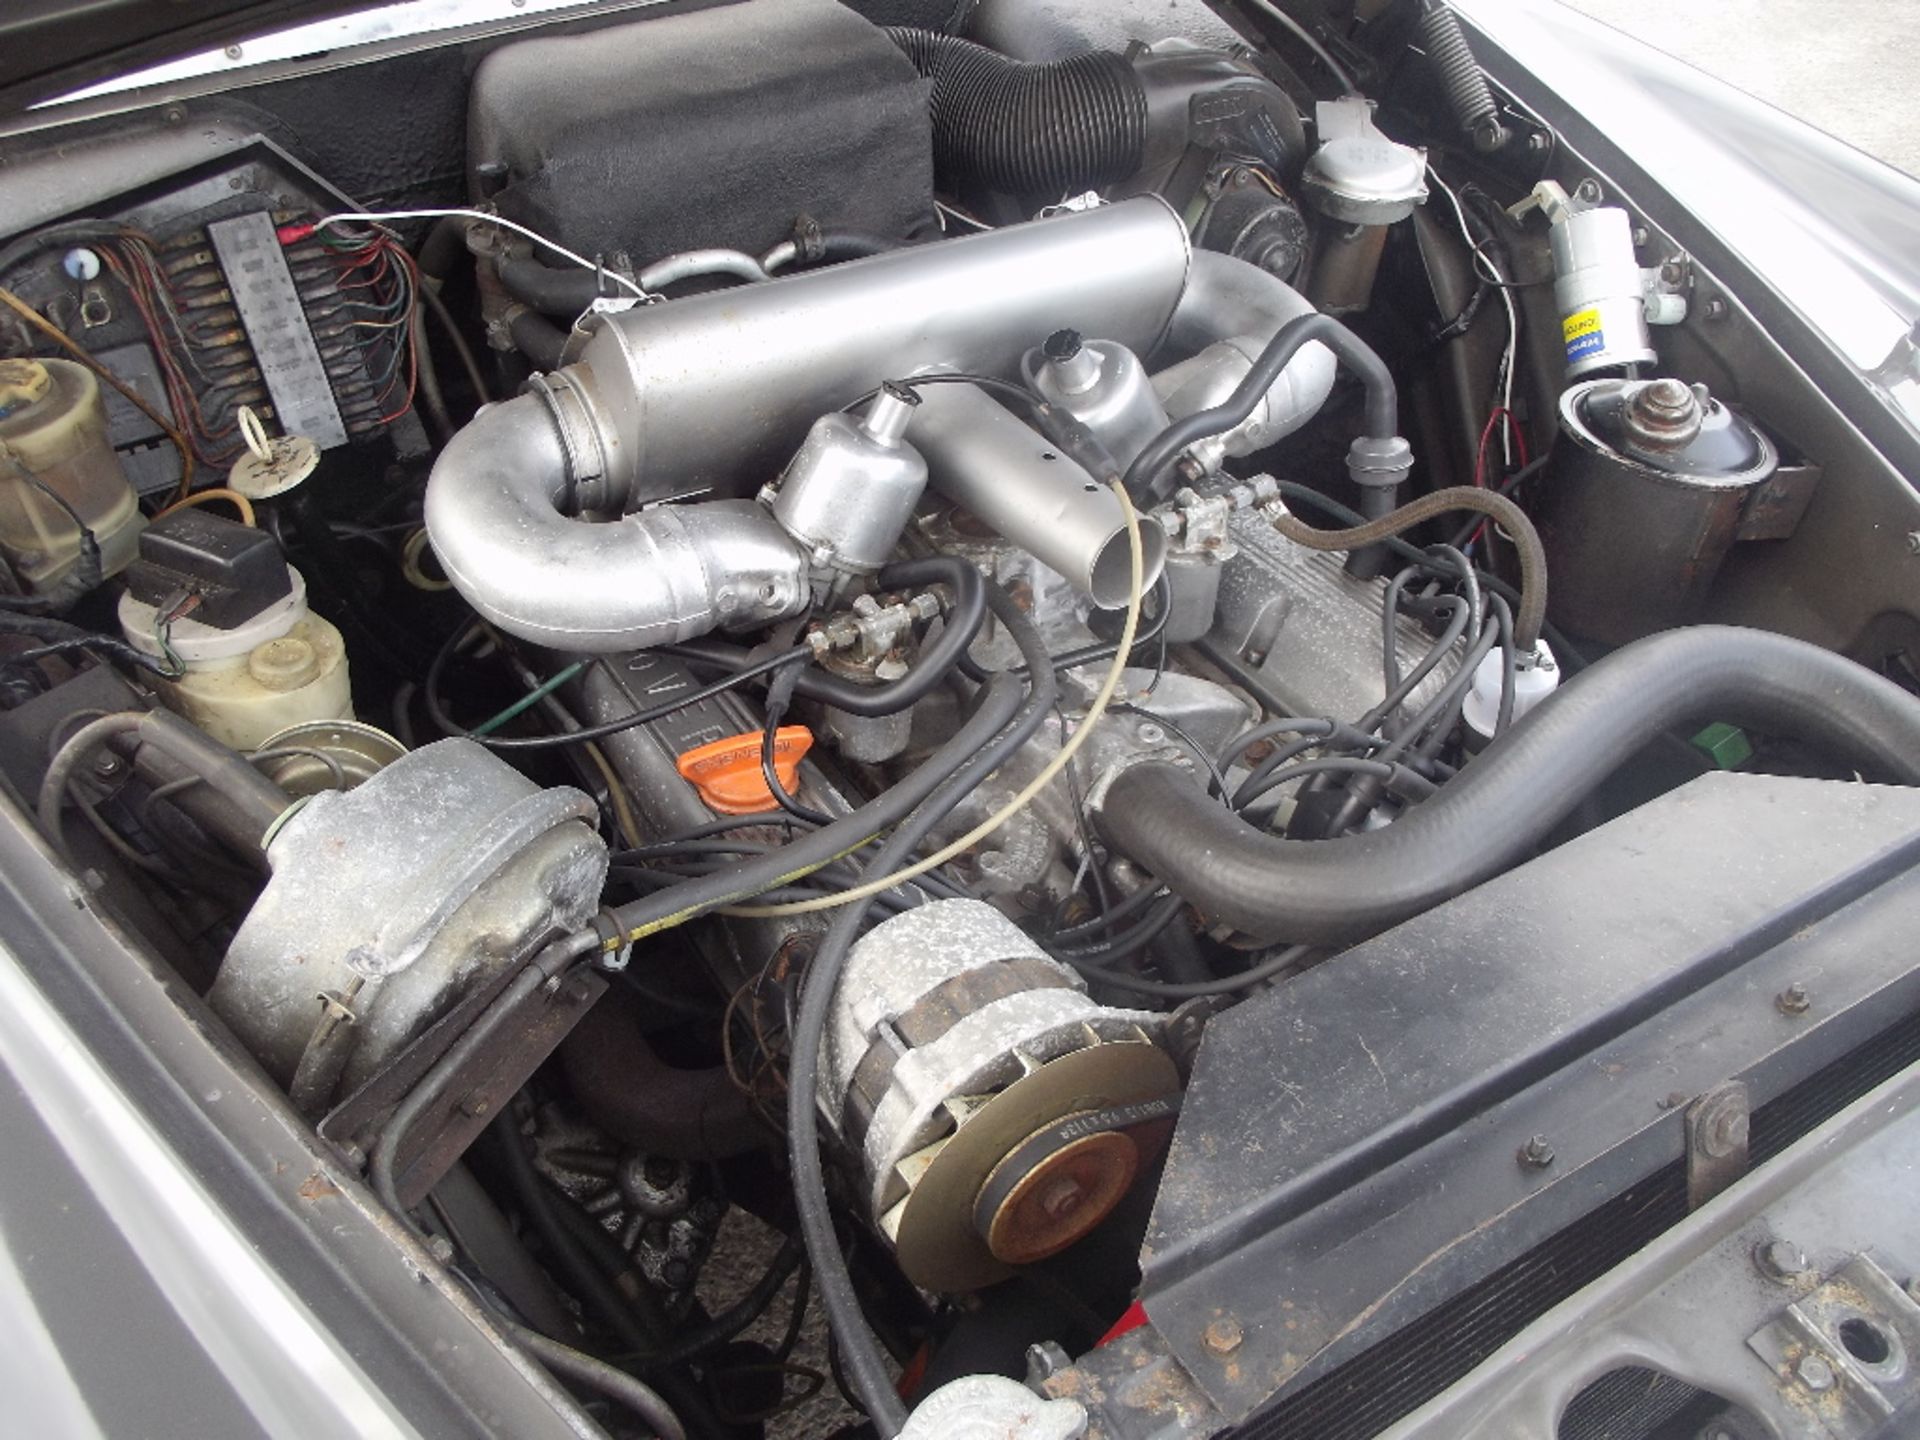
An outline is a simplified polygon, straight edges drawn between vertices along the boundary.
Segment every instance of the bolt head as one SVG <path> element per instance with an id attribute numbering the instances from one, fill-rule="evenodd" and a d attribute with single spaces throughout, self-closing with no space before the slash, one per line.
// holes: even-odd
<path id="1" fill-rule="evenodd" d="M 1810 1007 L 1811 1001 L 1809 993 L 1803 984 L 1795 982 L 1790 984 L 1776 996 L 1776 1006 L 1783 1014 L 1794 1015 L 1805 1013 Z"/>
<path id="2" fill-rule="evenodd" d="M 1207 1349 L 1217 1355 L 1224 1356 L 1232 1354 L 1239 1349 L 1244 1339 L 1244 1333 L 1239 1322 L 1231 1316 L 1222 1316 L 1209 1324 L 1203 1336 L 1203 1341 Z"/>
<path id="3" fill-rule="evenodd" d="M 1064 1177 L 1047 1189 L 1039 1199 L 1040 1208 L 1051 1218 L 1060 1219 L 1072 1213 L 1079 1208 L 1086 1195 L 1079 1182 L 1069 1177 Z"/>
<path id="4" fill-rule="evenodd" d="M 1724 300 L 1715 298 L 1707 301 L 1704 309 L 1704 313 L 1707 319 L 1716 321 L 1724 318 L 1728 312 L 1728 308 Z"/>
<path id="5" fill-rule="evenodd" d="M 1774 1279 L 1789 1279 L 1805 1272 L 1808 1267 L 1807 1257 L 1797 1246 L 1788 1241 L 1776 1239 L 1761 1244 L 1755 1249 L 1755 1263 L 1762 1273 Z"/>
<path id="6" fill-rule="evenodd" d="M 1555 1153 L 1550 1143 L 1544 1135 L 1533 1135 L 1518 1150 L 1518 1159 L 1523 1166 L 1536 1169 L 1545 1169 L 1554 1162 Z"/>
<path id="7" fill-rule="evenodd" d="M 224 49 L 225 56 L 231 60 L 239 60 L 243 54 L 243 47 L 238 44 L 229 44 Z"/>
<path id="8" fill-rule="evenodd" d="M 427 1247 L 434 1259 L 442 1264 L 450 1263 L 454 1259 L 455 1251 L 453 1244 L 446 1236 L 434 1235 L 427 1241 Z"/>
<path id="9" fill-rule="evenodd" d="M 1908 532 L 1907 543 L 1909 551 L 1912 555 L 1920 556 L 1920 531 Z"/>
<path id="10" fill-rule="evenodd" d="M 1807 1355 L 1801 1359 L 1796 1367 L 1796 1373 L 1799 1379 L 1807 1388 L 1816 1392 L 1822 1392 L 1832 1388 L 1835 1382 L 1835 1374 L 1829 1362 L 1817 1355 Z"/>

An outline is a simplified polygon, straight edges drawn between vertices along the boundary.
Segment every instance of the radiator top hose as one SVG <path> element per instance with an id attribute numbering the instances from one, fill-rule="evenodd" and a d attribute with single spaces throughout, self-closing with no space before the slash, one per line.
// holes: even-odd
<path id="1" fill-rule="evenodd" d="M 1622 648 L 1587 669 L 1505 734 L 1436 795 L 1381 829 L 1323 841 L 1287 840 L 1265 833 L 1222 806 L 1190 772 L 1159 761 L 1138 765 L 1114 778 L 1095 817 L 1102 838 L 1214 920 L 1266 941 L 1345 946 L 1369 937 L 1488 880 L 1521 860 L 1594 788 L 1634 753 L 1670 728 L 1719 720 L 1815 742 L 1872 779 L 1920 786 L 1920 698 L 1839 655 L 1805 642 L 1758 630 L 1702 626 L 1663 632 Z"/>

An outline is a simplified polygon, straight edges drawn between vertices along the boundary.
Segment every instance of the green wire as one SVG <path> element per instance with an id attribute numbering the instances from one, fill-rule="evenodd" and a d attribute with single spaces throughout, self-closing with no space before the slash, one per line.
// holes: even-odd
<path id="1" fill-rule="evenodd" d="M 478 737 L 492 733 L 534 705 L 585 669 L 585 662 L 573 662 L 523 697 L 492 717 L 473 727 L 467 734 Z"/>

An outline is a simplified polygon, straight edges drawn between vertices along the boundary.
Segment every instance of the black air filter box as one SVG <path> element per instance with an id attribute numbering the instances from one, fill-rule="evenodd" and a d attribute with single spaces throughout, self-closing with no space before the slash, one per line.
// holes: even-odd
<path id="1" fill-rule="evenodd" d="M 934 225 L 930 128 L 925 83 L 885 33 L 833 0 L 747 0 L 580 33 L 511 43 L 487 56 L 475 76 L 469 114 L 469 154 L 474 192 L 496 199 L 504 213 L 588 255 L 627 251 L 639 266 L 674 251 L 720 246 L 761 254 L 788 236 L 801 213 L 825 227 L 898 238 Z"/>

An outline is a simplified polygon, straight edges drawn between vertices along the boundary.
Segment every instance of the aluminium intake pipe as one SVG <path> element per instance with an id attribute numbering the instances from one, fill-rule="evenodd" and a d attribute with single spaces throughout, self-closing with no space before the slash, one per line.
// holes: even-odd
<path id="1" fill-rule="evenodd" d="M 808 559 L 765 510 L 744 499 L 780 472 L 817 419 L 891 380 L 944 370 L 1012 377 L 1036 337 L 1063 327 L 1116 341 L 1145 356 L 1172 340 L 1180 351 L 1274 328 L 1303 302 L 1275 278 L 1227 258 L 1194 256 L 1180 217 L 1155 196 L 886 254 L 763 283 L 583 319 L 589 333 L 576 362 L 533 382 L 531 393 L 485 410 L 441 452 L 427 489 L 426 524 L 435 553 L 451 581 L 485 618 L 521 638 L 570 651 L 618 652 L 795 615 L 807 599 Z M 1332 358 L 1309 345 L 1274 386 L 1277 411 L 1296 425 L 1318 408 L 1333 380 Z M 723 497 L 692 506 L 652 503 L 691 495 Z"/>

